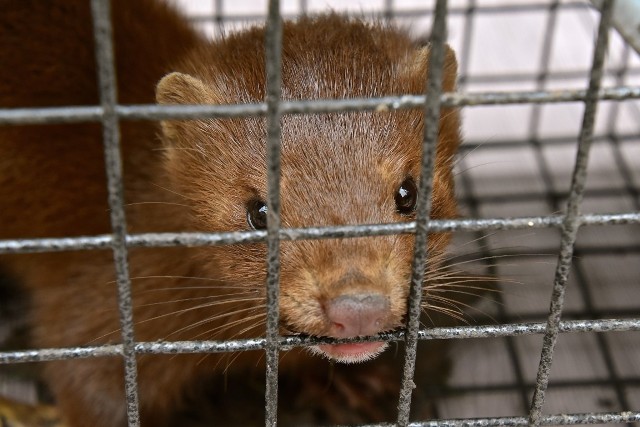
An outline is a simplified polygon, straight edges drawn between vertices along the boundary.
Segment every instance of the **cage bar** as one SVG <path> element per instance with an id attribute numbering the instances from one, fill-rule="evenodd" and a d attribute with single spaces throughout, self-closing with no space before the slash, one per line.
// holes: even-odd
<path id="1" fill-rule="evenodd" d="M 428 224 L 431 212 L 434 168 L 441 110 L 440 95 L 442 91 L 442 85 L 444 62 L 444 53 L 446 34 L 446 22 L 447 0 L 437 0 L 436 8 L 429 45 L 430 54 L 428 68 L 428 80 L 426 86 L 426 101 L 424 107 L 424 131 L 422 147 L 422 156 L 416 213 L 416 226 L 410 288 L 407 315 L 405 342 L 405 356 L 402 381 L 398 406 L 398 426 L 408 426 L 412 394 L 415 387 L 414 379 L 417 350 L 418 334 L 422 309 L 422 299 L 425 271 L 427 267 L 428 247 Z"/>
<path id="2" fill-rule="evenodd" d="M 267 112 L 266 103 L 258 104 L 202 105 L 114 105 L 114 112 L 122 120 L 162 120 L 173 118 L 183 120 L 189 119 L 264 116 Z M 280 106 L 280 114 L 304 114 L 361 111 L 389 111 L 410 108 L 421 108 L 426 102 L 425 95 L 407 95 L 375 98 L 361 98 L 326 100 L 290 101 L 281 101 Z M 556 90 L 548 91 L 475 92 L 471 93 L 445 93 L 441 95 L 441 106 L 448 107 L 518 104 L 559 103 L 587 101 L 587 92 L 584 90 Z M 0 125 L 12 125 L 89 122 L 100 121 L 106 113 L 102 107 L 51 107 L 49 108 L 30 108 L 0 109 Z M 595 95 L 597 99 L 622 101 L 632 99 L 640 99 L 640 87 L 625 86 L 602 89 Z"/>
<path id="3" fill-rule="evenodd" d="M 128 234 L 126 238 L 126 247 L 149 247 L 200 246 L 252 243 L 266 241 L 266 231 L 256 230 L 257 231 L 212 233 L 196 232 L 166 233 L 150 233 Z M 416 221 L 400 223 L 295 228 L 284 228 L 279 230 L 281 240 L 292 241 L 311 239 L 338 238 L 353 238 L 357 237 L 415 233 Z M 504 230 L 561 227 L 563 216 L 536 216 L 536 217 L 439 220 L 430 220 L 426 227 L 430 233 L 455 231 Z M 76 250 L 96 250 L 109 248 L 113 241 L 113 236 L 109 235 L 64 238 L 45 238 L 0 240 L 0 254 L 9 253 L 25 253 Z M 640 212 L 615 214 L 593 214 L 579 215 L 578 219 L 580 226 L 635 224 L 640 224 Z"/>
<path id="4" fill-rule="evenodd" d="M 530 335 L 540 335 L 546 333 L 546 323 L 516 323 L 500 325 L 467 326 L 447 327 L 436 327 L 418 331 L 417 340 L 461 339 L 510 337 Z M 161 342 L 136 342 L 135 352 L 141 354 L 178 354 L 218 352 L 222 353 L 253 350 L 262 350 L 266 348 L 266 338 L 218 341 L 183 341 Z M 78 347 L 0 352 L 0 364 L 21 363 L 122 355 L 122 344 L 116 345 L 86 346 Z M 559 333 L 592 333 L 640 331 L 640 319 L 600 319 L 596 320 L 583 320 L 561 321 L 558 328 Z M 404 341 L 405 331 L 396 331 L 373 336 L 343 339 L 292 336 L 278 337 L 279 348 L 285 350 L 295 347 L 327 344 L 380 341 Z"/>
<path id="5" fill-rule="evenodd" d="M 126 242 L 127 229 L 124 208 L 123 193 L 122 166 L 120 154 L 120 137 L 118 117 L 114 108 L 117 103 L 117 91 L 110 16 L 110 5 L 108 0 L 91 0 L 91 6 L 95 39 L 100 101 L 104 113 L 102 118 L 103 136 L 111 225 L 113 236 L 111 244 L 113 249 L 117 283 L 122 342 L 122 355 L 124 359 L 125 392 L 126 396 L 128 425 L 132 427 L 139 427 L 139 418 L 137 376 L 137 367 L 133 321 L 133 314 Z"/>
<path id="6" fill-rule="evenodd" d="M 267 283 L 266 358 L 265 425 L 275 427 L 277 423 L 278 381 L 279 337 L 279 302 L 280 252 L 280 188 L 281 114 L 280 109 L 281 87 L 282 24 L 280 16 L 280 5 L 279 0 L 269 0 L 268 17 L 265 38 L 267 87 L 266 91 L 267 117 L 267 187 L 268 191 L 267 210 Z"/>
<path id="7" fill-rule="evenodd" d="M 549 317 L 547 323 L 547 329 L 544 338 L 536 384 L 529 416 L 529 420 L 532 425 L 539 425 L 546 391 L 548 385 L 553 354 L 558 335 L 558 328 L 562 312 L 566 287 L 578 231 L 580 225 L 578 213 L 586 181 L 588 157 L 595 125 L 595 116 L 597 108 L 597 100 L 594 95 L 599 91 L 602 80 L 605 53 L 608 45 L 609 28 L 611 19 L 613 2 L 609 1 L 603 4 L 597 38 L 583 121 L 578 143 L 578 150 L 571 185 L 571 191 L 567 207 L 566 215 L 563 221 L 561 246 L 551 300 Z"/>

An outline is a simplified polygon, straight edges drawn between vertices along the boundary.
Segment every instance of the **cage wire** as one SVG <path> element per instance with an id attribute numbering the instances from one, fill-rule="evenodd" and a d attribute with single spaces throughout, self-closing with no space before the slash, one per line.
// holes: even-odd
<path id="1" fill-rule="evenodd" d="M 640 420 L 640 113 L 640 58 L 611 26 L 614 1 L 602 1 L 599 9 L 584 1 L 532 0 L 459 0 L 423 2 L 388 0 L 352 7 L 335 3 L 332 9 L 410 25 L 421 36 L 431 31 L 433 60 L 428 95 L 363 99 L 281 102 L 279 98 L 280 19 L 327 11 L 327 2 L 308 1 L 267 3 L 183 0 L 194 21 L 215 37 L 253 22 L 267 20 L 268 95 L 265 103 L 253 105 L 174 107 L 118 105 L 116 95 L 108 1 L 92 0 L 101 105 L 86 107 L 0 109 L 0 125 L 95 121 L 102 123 L 113 234 L 73 238 L 0 240 L 0 254 L 112 248 L 116 267 L 122 334 L 121 345 L 0 352 L 0 364 L 119 355 L 125 359 L 125 380 L 129 426 L 139 426 L 135 355 L 264 350 L 267 356 L 266 425 L 276 425 L 279 351 L 328 340 L 278 336 L 278 241 L 408 233 L 417 234 L 408 328 L 365 340 L 406 341 L 407 350 L 396 425 L 557 425 L 625 423 L 636 426 Z M 437 135 L 428 132 L 424 139 L 422 203 L 414 223 L 281 229 L 279 219 L 279 119 L 282 114 L 385 109 L 425 108 L 427 131 L 435 129 L 441 106 L 463 106 L 464 141 L 457 166 L 458 193 L 464 215 L 461 219 L 428 221 L 432 167 L 430 161 Z M 268 121 L 269 227 L 263 231 L 216 233 L 167 233 L 127 234 L 123 205 L 118 125 L 120 120 L 249 116 L 264 115 Z M 229 244 L 266 241 L 268 246 L 268 325 L 266 338 L 244 340 L 183 342 L 137 342 L 135 338 L 126 250 L 132 247 Z M 427 232 L 453 231 L 456 259 L 490 272 L 497 277 L 517 278 L 522 284 L 505 284 L 496 301 L 477 310 L 490 315 L 491 321 L 474 325 L 420 329 L 418 320 Z M 409 421 L 417 341 L 454 338 L 454 367 L 447 389 L 434 391 L 438 420 Z M 459 92 L 442 94 L 438 84 L 447 33 L 460 62 Z"/>

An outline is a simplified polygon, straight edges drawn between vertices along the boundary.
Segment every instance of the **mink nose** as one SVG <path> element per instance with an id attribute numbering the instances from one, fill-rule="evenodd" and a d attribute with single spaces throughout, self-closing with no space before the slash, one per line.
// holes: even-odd
<path id="1" fill-rule="evenodd" d="M 325 306 L 325 311 L 330 323 L 329 335 L 336 338 L 346 338 L 360 336 L 372 335 L 381 331 L 389 314 L 389 304 L 388 299 L 378 294 L 361 294 L 357 295 L 344 295 L 330 300 Z"/>

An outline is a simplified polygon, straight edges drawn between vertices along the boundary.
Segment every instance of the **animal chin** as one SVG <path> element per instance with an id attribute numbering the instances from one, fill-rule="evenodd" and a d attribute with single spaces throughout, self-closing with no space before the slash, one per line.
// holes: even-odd
<path id="1" fill-rule="evenodd" d="M 362 343 L 325 344 L 310 347 L 310 350 L 313 354 L 322 356 L 337 362 L 349 364 L 358 363 L 370 360 L 376 357 L 386 349 L 389 344 L 385 342 L 366 342 Z"/>

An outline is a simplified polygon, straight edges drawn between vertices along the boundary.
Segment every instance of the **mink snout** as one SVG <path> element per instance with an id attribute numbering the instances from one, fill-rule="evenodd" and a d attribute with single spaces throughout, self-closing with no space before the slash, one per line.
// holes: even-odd
<path id="1" fill-rule="evenodd" d="M 328 301 L 324 306 L 325 313 L 329 322 L 329 335 L 336 338 L 347 338 L 351 337 L 373 335 L 384 330 L 387 325 L 387 320 L 390 316 L 390 304 L 388 298 L 380 294 L 374 293 L 364 293 L 366 294 L 343 295 Z"/>

